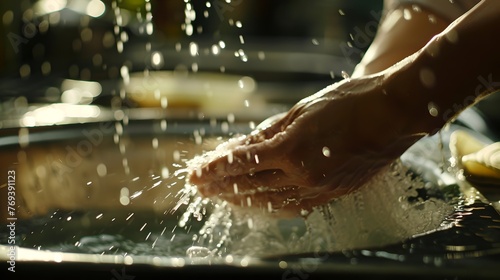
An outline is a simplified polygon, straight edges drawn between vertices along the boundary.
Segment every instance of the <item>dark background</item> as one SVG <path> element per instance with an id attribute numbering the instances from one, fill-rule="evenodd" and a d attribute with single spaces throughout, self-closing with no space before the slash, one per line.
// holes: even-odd
<path id="1" fill-rule="evenodd" d="M 196 19 L 192 22 L 194 33 L 189 37 L 181 27 L 186 21 L 184 0 L 151 0 L 151 12 L 154 31 L 152 36 L 138 31 L 145 28 L 147 13 L 146 0 L 123 0 L 118 2 L 123 18 L 129 17 L 128 23 L 119 30 L 127 33 L 128 41 L 124 43 L 124 53 L 117 53 L 116 42 L 120 37 L 114 31 L 116 19 L 112 0 L 103 0 L 106 10 L 102 16 L 95 18 L 73 8 L 77 3 L 84 7 L 91 0 L 67 0 L 64 9 L 45 14 L 37 14 L 36 5 L 45 0 L 9 0 L 0 2 L 0 14 L 2 21 L 0 28 L 0 95 L 4 100 L 22 95 L 26 96 L 30 102 L 46 102 L 47 88 L 57 88 L 62 79 L 71 79 L 101 81 L 104 89 L 102 96 L 95 101 L 106 104 L 105 96 L 113 87 L 107 85 L 120 78 L 119 68 L 126 64 L 132 72 L 152 68 L 150 64 L 151 52 L 156 51 L 163 53 L 164 63 L 154 70 L 189 68 L 196 62 L 199 71 L 211 71 L 220 72 L 223 66 L 226 73 L 235 73 L 253 76 L 258 80 L 270 80 L 280 82 L 320 82 L 313 90 L 340 78 L 342 71 L 349 73 L 365 51 L 374 35 L 382 6 L 382 1 L 317 0 L 313 1 L 296 0 L 280 1 L 254 0 L 234 0 L 228 4 L 225 0 L 189 1 L 196 12 Z M 210 47 L 221 40 L 226 43 L 226 47 L 218 57 L 209 54 Z M 188 54 L 188 47 L 191 42 L 198 43 L 200 51 L 199 56 L 193 57 Z M 248 63 L 234 57 L 234 52 L 242 49 L 248 56 Z M 291 96 L 293 100 L 312 93 L 308 90 Z M 51 100 L 57 102 L 57 93 L 50 92 Z M 236 21 L 241 22 L 242 28 L 236 27 Z M 267 59 L 258 59 L 263 53 Z M 244 39 L 244 45 L 240 41 L 240 34 Z M 181 51 L 176 50 L 176 45 L 181 47 Z M 146 49 L 150 42 L 150 52 Z"/>

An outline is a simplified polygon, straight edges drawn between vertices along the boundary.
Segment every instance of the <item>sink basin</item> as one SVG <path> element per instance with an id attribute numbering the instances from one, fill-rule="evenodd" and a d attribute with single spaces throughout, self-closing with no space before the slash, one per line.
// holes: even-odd
<path id="1" fill-rule="evenodd" d="M 239 253 L 219 248 L 200 242 L 203 229 L 222 233 L 230 227 L 206 226 L 213 214 L 224 215 L 227 206 L 200 202 L 204 217 L 192 216 L 186 227 L 178 224 L 191 204 L 184 201 L 186 194 L 183 170 L 186 160 L 213 148 L 222 141 L 236 134 L 250 132 L 249 123 L 236 121 L 153 117 L 135 119 L 131 113 L 129 118 L 104 118 L 50 126 L 18 127 L 4 128 L 0 136 L 0 148 L 2 155 L 2 175 L 13 169 L 16 175 L 15 182 L 16 209 L 13 215 L 2 211 L 2 220 L 15 223 L 14 229 L 4 226 L 0 232 L 0 254 L 4 270 L 15 265 L 17 275 L 28 275 L 34 270 L 53 275 L 74 276 L 75 270 L 83 276 L 107 278 L 146 276 L 188 277 L 197 275 L 273 277 L 307 279 L 312 276 L 327 277 L 349 276 L 370 279 L 375 278 L 442 279 L 448 277 L 483 279 L 495 279 L 499 276 L 498 262 L 500 258 L 500 216 L 494 205 L 470 184 L 457 179 L 452 172 L 440 170 L 436 161 L 437 138 L 423 139 L 402 156 L 401 162 L 426 186 L 411 197 L 402 198 L 395 195 L 384 200 L 370 200 L 368 195 L 358 197 L 366 209 L 353 207 L 351 211 L 331 204 L 328 211 L 337 217 L 335 229 L 347 232 L 360 246 L 333 246 L 312 250 L 301 249 L 270 252 L 263 254 L 242 254 L 240 250 L 263 247 L 256 242 L 270 239 L 248 238 L 248 225 L 232 225 L 229 231 L 237 241 L 242 240 Z M 388 207 L 382 218 L 369 214 L 370 203 L 389 204 L 390 199 L 402 199 L 412 206 L 408 213 L 417 213 L 429 203 L 443 203 L 449 208 L 436 220 L 426 222 L 425 218 L 413 220 L 394 219 L 393 226 L 404 221 L 409 224 L 423 223 L 419 231 L 384 237 L 384 242 L 370 241 L 373 235 L 387 236 L 392 230 L 376 222 L 391 219 Z M 292 220 L 278 221 L 267 233 L 277 229 L 286 237 L 285 244 L 294 238 L 292 232 L 299 236 L 303 221 Z M 1 187 L 1 199 L 7 202 L 7 187 Z M 339 209 L 344 209 L 346 221 L 340 219 Z M 309 225 L 320 226 L 319 222 L 310 221 Z M 338 242 L 342 241 L 339 234 L 333 234 Z M 15 240 L 15 250 L 11 246 L 10 240 Z"/>

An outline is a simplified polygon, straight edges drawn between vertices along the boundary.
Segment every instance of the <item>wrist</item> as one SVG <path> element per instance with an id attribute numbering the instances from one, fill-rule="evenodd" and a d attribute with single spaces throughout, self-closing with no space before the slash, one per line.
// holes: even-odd
<path id="1" fill-rule="evenodd" d="M 407 120 L 407 125 L 405 129 L 405 133 L 410 134 L 434 134 L 445 125 L 448 120 L 443 117 L 439 100 L 433 98 L 432 88 L 434 87 L 435 79 L 432 72 L 429 68 L 424 66 L 424 62 L 422 59 L 422 52 L 419 51 L 384 71 L 384 91 L 392 101 L 394 105 L 400 109 L 401 117 Z"/>
<path id="2" fill-rule="evenodd" d="M 500 7 L 500 1 L 483 1 L 474 8 L 451 24 L 442 32 L 434 37 L 421 49 L 406 59 L 390 68 L 386 71 L 386 90 L 393 99 L 405 110 L 405 114 L 412 114 L 414 121 L 410 124 L 410 128 L 414 133 L 423 132 L 430 134 L 435 133 L 447 123 L 454 120 L 462 111 L 471 106 L 486 96 L 500 88 L 500 83 L 494 82 L 500 78 L 500 58 L 497 45 L 484 41 L 495 32 L 499 22 L 498 12 Z"/>

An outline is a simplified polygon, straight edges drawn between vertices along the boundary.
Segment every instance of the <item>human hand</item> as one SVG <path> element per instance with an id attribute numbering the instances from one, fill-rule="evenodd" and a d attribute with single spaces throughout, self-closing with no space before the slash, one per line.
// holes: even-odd
<path id="1" fill-rule="evenodd" d="M 326 203 L 333 199 L 354 191 L 400 156 L 403 152 L 424 135 L 410 133 L 411 117 L 390 98 L 383 90 L 383 75 L 380 75 L 342 81 L 300 101 L 285 114 L 278 116 L 265 127 L 260 126 L 249 135 L 230 140 L 221 146 L 222 154 L 198 165 L 190 175 L 189 181 L 197 186 L 200 193 L 207 197 L 216 196 L 238 206 L 263 208 L 271 212 L 279 211 L 281 215 L 304 215 L 310 212 L 313 207 Z"/>

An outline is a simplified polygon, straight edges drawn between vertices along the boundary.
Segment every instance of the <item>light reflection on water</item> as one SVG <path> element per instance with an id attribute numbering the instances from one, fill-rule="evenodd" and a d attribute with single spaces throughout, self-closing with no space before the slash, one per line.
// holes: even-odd
<path id="1" fill-rule="evenodd" d="M 281 220 L 258 214 L 248 215 L 219 201 L 201 199 L 192 186 L 181 187 L 185 173 L 183 160 L 193 158 L 193 152 L 189 147 L 196 147 L 199 153 L 204 147 L 211 151 L 214 145 L 204 146 L 207 141 L 221 142 L 210 138 L 212 134 L 207 131 L 200 143 L 189 142 L 185 136 L 173 137 L 176 124 L 169 121 L 169 134 L 164 132 L 160 120 L 144 131 L 132 132 L 145 124 L 133 122 L 129 125 L 110 125 L 97 130 L 89 126 L 85 131 L 79 128 L 74 140 L 62 144 L 57 142 L 39 143 L 35 141 L 37 133 L 30 131 L 30 141 L 24 152 L 29 164 L 18 166 L 38 171 L 28 177 L 34 180 L 32 184 L 26 185 L 36 201 L 63 199 L 66 207 L 54 207 L 53 211 L 21 221 L 17 225 L 16 244 L 24 248 L 98 255 L 165 257 L 201 259 L 222 258 L 229 256 L 247 256 L 285 260 L 292 259 L 296 256 L 311 256 L 320 262 L 325 260 L 344 261 L 355 264 L 365 260 L 380 259 L 413 264 L 420 263 L 443 267 L 448 261 L 466 258 L 484 258 L 500 254 L 500 215 L 477 194 L 473 188 L 456 180 L 452 172 L 441 166 L 441 159 L 449 156 L 448 151 L 438 152 L 437 137 L 423 141 L 411 148 L 393 168 L 359 192 L 320 208 L 306 219 Z M 65 162 L 73 169 L 63 174 L 68 183 L 64 189 L 49 189 L 61 184 L 51 180 L 57 176 L 46 158 L 47 154 L 67 159 L 69 147 L 77 150 L 83 139 L 92 145 L 91 139 L 100 140 L 87 155 L 81 155 L 78 166 L 71 165 L 74 161 Z M 127 174 L 121 164 L 121 158 L 128 158 L 132 174 Z M 94 209 L 77 208 L 90 201 L 100 204 Z M 0 233 L 0 244 L 7 244 L 7 233 L 4 229 Z M 149 208 L 130 208 L 141 200 L 145 201 Z M 63 192 L 71 188 L 82 192 L 72 196 Z M 217 135 L 227 135 L 221 124 Z M 19 174 L 29 175 L 28 169 L 19 169 Z M 119 132 L 118 144 L 112 139 Z M 114 191 L 108 197 L 103 190 Z M 36 151 L 44 156 L 37 160 Z M 129 146 L 122 150 L 119 143 Z M 122 196 L 128 200 L 125 206 Z M 151 133 L 150 128 L 160 133 Z"/>
<path id="2" fill-rule="evenodd" d="M 252 227 L 248 222 L 248 217 L 230 209 L 224 204 L 205 205 L 207 213 L 200 218 L 191 218 L 183 225 L 179 225 L 180 216 L 189 208 L 182 206 L 175 212 L 168 214 L 161 214 L 142 211 L 127 213 L 116 211 L 55 211 L 45 216 L 22 221 L 18 226 L 18 243 L 21 247 L 58 252 L 68 252 L 89 254 L 158 256 L 203 258 L 232 255 L 250 255 L 271 258 L 277 255 L 281 258 L 326 252 L 331 256 L 340 254 L 349 259 L 378 258 L 394 260 L 400 262 L 442 264 L 443 261 L 463 258 L 482 257 L 500 253 L 500 216 L 492 206 L 479 200 L 471 202 L 463 193 L 451 199 L 439 198 L 453 206 L 452 211 L 438 214 L 443 219 L 430 222 L 419 228 L 413 228 L 419 221 L 415 216 L 405 221 L 411 230 L 397 235 L 402 226 L 389 223 L 370 227 L 368 219 L 375 217 L 363 213 L 363 209 L 353 214 L 363 216 L 357 218 L 350 213 L 354 209 L 345 209 L 347 218 L 352 219 L 353 229 L 339 228 L 349 223 L 336 220 L 336 206 L 327 206 L 307 221 L 301 219 L 287 220 L 253 218 Z M 428 192 L 417 194 L 413 201 L 430 196 L 439 197 Z M 391 219 L 384 210 L 379 210 L 385 220 Z M 447 189 L 448 194 L 455 192 L 456 188 Z M 2 234 L 2 243 L 6 242 L 7 235 Z M 366 207 L 370 207 L 370 201 L 365 199 Z M 440 208 L 429 208 L 432 213 Z M 426 211 L 415 211 L 422 216 Z M 340 247 L 335 242 L 345 242 Z M 420 222 L 430 217 L 426 215 Z M 394 228 L 382 228 L 390 225 Z M 395 235 L 384 236 L 391 233 Z"/>
<path id="3" fill-rule="evenodd" d="M 130 255 L 180 257 L 204 257 L 216 255 L 209 247 L 197 245 L 198 233 L 203 226 L 203 222 L 192 221 L 187 228 L 177 227 L 177 219 L 170 217 L 152 216 L 151 213 L 137 213 L 131 217 L 121 214 L 89 212 L 85 213 L 57 211 L 48 216 L 30 220 L 19 224 L 19 243 L 21 247 L 58 252 L 68 252 L 89 254 Z M 339 253 L 348 258 L 380 258 L 412 263 L 428 263 L 465 258 L 486 257 L 500 253 L 500 215 L 489 205 L 479 201 L 469 205 L 460 205 L 465 201 L 459 201 L 455 210 L 445 218 L 442 229 L 428 232 L 395 243 L 372 247 L 334 251 L 328 252 L 332 257 Z M 281 221 L 282 230 L 291 230 L 285 238 L 292 243 L 297 241 L 304 232 L 299 222 L 296 226 Z M 280 242 L 275 236 L 266 236 L 264 231 L 257 237 L 246 234 L 245 242 L 264 242 L 265 246 L 274 245 L 269 241 Z M 291 252 L 291 254 L 270 254 L 266 258 L 293 256 L 317 255 L 321 250 L 311 252 Z M 231 255 L 231 250 L 229 246 L 221 250 L 222 255 Z M 221 225 L 213 228 L 213 233 L 226 231 Z M 278 248 L 287 245 L 275 243 L 273 249 Z M 7 236 L 3 234 L 1 243 L 5 243 Z M 252 244 L 252 248 L 258 248 L 261 244 Z M 95 218 L 101 214 L 100 220 Z M 232 234 L 238 233 L 233 229 Z"/>
<path id="4" fill-rule="evenodd" d="M 158 203 L 159 209 L 143 208 L 109 207 L 108 198 L 97 195 L 102 190 L 116 187 L 98 181 L 116 178 L 120 165 L 114 169 L 109 163 L 106 171 L 88 185 L 89 176 L 84 174 L 86 195 L 98 199 L 109 208 L 90 210 L 74 207 L 84 201 L 76 202 L 70 207 L 19 221 L 16 244 L 26 248 L 59 252 L 129 256 L 133 255 L 148 256 L 204 258 L 235 256 L 254 256 L 266 258 L 277 256 L 281 258 L 326 252 L 328 256 L 340 255 L 358 261 L 363 258 L 391 259 L 400 262 L 441 264 L 447 260 L 494 255 L 500 253 L 500 216 L 491 205 L 487 204 L 470 185 L 457 181 L 448 173 L 444 173 L 439 162 L 443 154 L 434 152 L 437 146 L 434 139 L 429 139 L 430 143 L 423 142 L 409 150 L 393 168 L 372 182 L 360 191 L 319 208 L 306 219 L 281 220 L 257 213 L 248 214 L 217 200 L 200 199 L 194 186 L 177 187 L 182 182 L 185 171 L 179 161 L 155 163 L 151 174 L 132 177 L 127 185 L 129 206 L 149 196 L 153 196 L 153 204 Z M 156 157 L 148 155 L 147 150 L 157 153 L 160 146 L 172 153 L 187 148 L 176 141 L 167 142 L 161 138 L 156 138 L 163 144 L 154 149 L 149 136 L 142 140 L 135 139 L 136 148 L 127 149 L 127 153 L 134 151 L 151 160 Z M 38 172 L 38 193 L 44 192 L 42 179 L 49 174 Z M 7 232 L 1 231 L 0 243 L 7 244 Z M 37 143 L 31 143 L 26 152 L 36 148 Z M 164 201 L 170 201 L 168 207 L 160 207 Z M 119 159 L 122 155 L 118 148 L 114 150 Z M 122 197 L 123 184 L 117 189 Z M 111 154 L 101 160 L 116 158 Z M 81 166 L 78 172 L 84 172 L 86 166 Z M 187 151 L 182 157 L 192 158 Z M 168 181 L 175 177 L 179 182 Z M 95 146 L 95 153 L 102 153 Z M 44 144 L 43 150 L 51 148 Z M 160 190 L 167 192 L 155 195 Z M 131 164 L 140 162 L 132 160 Z M 126 154 L 132 159 L 132 154 Z"/>

